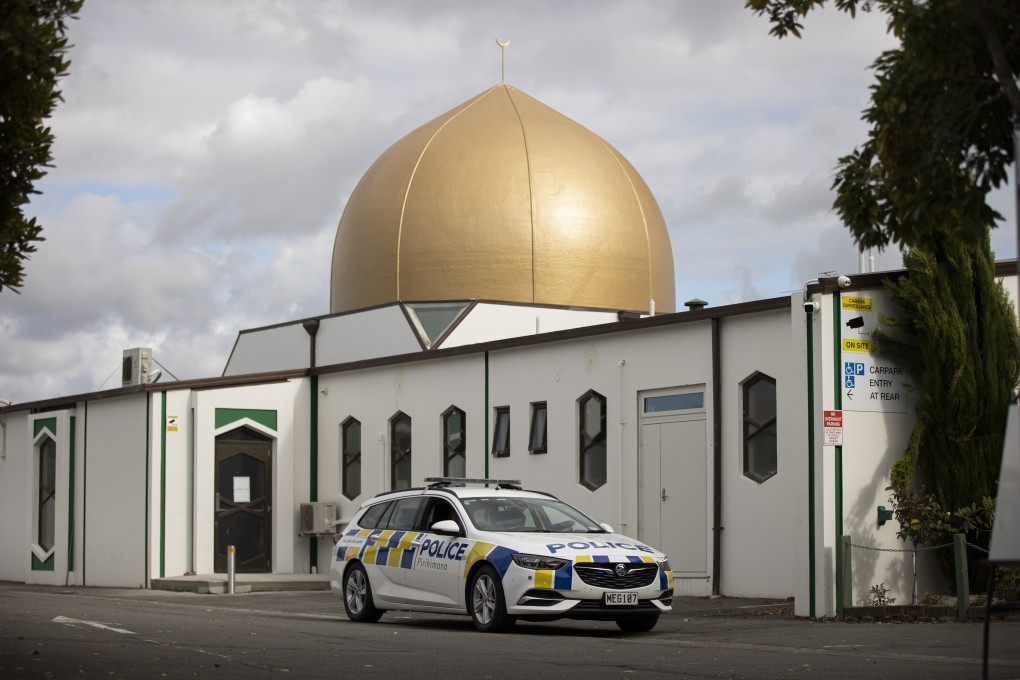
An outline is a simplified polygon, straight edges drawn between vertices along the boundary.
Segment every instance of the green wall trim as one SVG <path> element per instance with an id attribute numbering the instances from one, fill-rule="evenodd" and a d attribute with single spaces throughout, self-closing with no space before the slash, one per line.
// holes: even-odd
<path id="1" fill-rule="evenodd" d="M 54 571 L 54 555 L 52 554 L 44 561 L 39 560 L 37 556 L 33 553 L 31 556 L 31 571 Z"/>
<path id="2" fill-rule="evenodd" d="M 309 483 L 309 502 L 317 502 L 318 496 L 318 376 L 312 375 L 310 383 L 310 413 L 309 470 L 310 474 Z M 318 542 L 317 537 L 309 536 L 309 555 L 310 571 L 316 574 L 318 566 L 317 562 Z"/>
<path id="3" fill-rule="evenodd" d="M 844 535 L 843 516 L 843 483 L 842 446 L 834 446 L 834 505 L 835 529 L 837 541 L 836 548 L 836 568 L 835 575 L 836 593 L 836 615 L 842 617 L 846 603 L 843 600 L 843 575 L 839 566 L 841 562 L 841 550 L 842 542 L 838 540 Z M 842 411 L 842 356 L 841 295 L 837 290 L 833 295 L 833 348 L 834 355 L 833 368 L 834 408 Z"/>
<path id="4" fill-rule="evenodd" d="M 809 618 L 816 618 L 816 537 L 815 458 L 816 454 L 814 421 L 815 417 L 814 370 L 814 353 L 813 330 L 814 322 L 813 311 L 809 307 L 806 313 L 807 377 L 807 393 L 808 411 L 807 415 L 808 435 L 808 515 L 809 525 L 808 529 L 809 598 Z"/>
<path id="5" fill-rule="evenodd" d="M 69 458 L 68 475 L 69 479 L 68 488 L 68 527 L 67 566 L 68 571 L 73 571 L 75 566 L 74 561 L 74 538 L 75 484 L 75 442 L 76 418 L 71 415 L 69 429 Z"/>
<path id="6" fill-rule="evenodd" d="M 230 424 L 247 418 L 262 425 L 275 432 L 278 428 L 277 423 L 277 410 L 249 409 L 217 408 L 215 411 L 215 429 L 219 429 Z"/>
<path id="7" fill-rule="evenodd" d="M 57 419 L 55 418 L 47 418 L 35 420 L 33 430 L 33 439 L 39 435 L 44 429 L 48 429 L 52 434 L 57 435 Z"/>

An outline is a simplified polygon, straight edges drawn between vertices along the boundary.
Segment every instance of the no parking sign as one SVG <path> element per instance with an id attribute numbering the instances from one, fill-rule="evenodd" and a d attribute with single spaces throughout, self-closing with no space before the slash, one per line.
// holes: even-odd
<path id="1" fill-rule="evenodd" d="M 843 412 L 840 410 L 824 410 L 823 415 L 824 441 L 824 446 L 843 446 Z"/>

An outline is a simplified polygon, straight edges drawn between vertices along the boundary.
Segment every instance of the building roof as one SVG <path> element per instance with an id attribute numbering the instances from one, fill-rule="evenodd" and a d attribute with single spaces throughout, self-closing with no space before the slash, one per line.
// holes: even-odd
<path id="1" fill-rule="evenodd" d="M 618 151 L 594 133 L 510 85 L 500 83 L 411 132 L 384 152 L 365 174 L 348 201 L 337 231 L 332 263 L 331 308 L 332 314 L 400 301 L 475 299 L 647 312 L 653 299 L 658 312 L 675 312 L 674 270 L 668 231 L 657 203 L 640 175 Z"/>

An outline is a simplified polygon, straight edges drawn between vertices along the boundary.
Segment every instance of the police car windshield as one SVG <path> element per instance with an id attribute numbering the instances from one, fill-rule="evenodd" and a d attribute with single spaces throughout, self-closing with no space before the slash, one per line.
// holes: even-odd
<path id="1" fill-rule="evenodd" d="M 462 499 L 462 503 L 472 524 L 479 530 L 506 532 L 605 533 L 605 529 L 575 508 L 561 501 L 550 498 L 512 498 L 486 497 Z"/>

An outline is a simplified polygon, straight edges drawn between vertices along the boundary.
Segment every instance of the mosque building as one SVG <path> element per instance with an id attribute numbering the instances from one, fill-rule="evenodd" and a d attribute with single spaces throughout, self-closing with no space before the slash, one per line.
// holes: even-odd
<path id="1" fill-rule="evenodd" d="M 328 571 L 334 519 L 342 525 L 364 500 L 381 491 L 420 485 L 428 475 L 521 479 L 526 487 L 545 490 L 669 554 L 677 595 L 793 597 L 798 616 L 832 616 L 848 588 L 856 602 L 880 581 L 895 595 L 911 588 L 905 554 L 878 551 L 854 564 L 853 583 L 840 584 L 835 565 L 840 534 L 875 547 L 900 548 L 894 522 L 879 524 L 877 507 L 889 505 L 885 477 L 905 445 L 914 421 L 913 397 L 900 370 L 861 342 L 890 304 L 879 274 L 819 278 L 792 295 L 718 307 L 694 299 L 677 311 L 672 247 L 659 205 L 634 166 L 598 135 L 506 83 L 500 83 L 419 127 L 388 148 L 366 172 L 344 208 L 333 249 L 329 314 L 240 331 L 221 377 L 155 384 L 146 377 L 151 354 L 144 347 L 126 351 L 122 388 L 7 406 L 0 416 L 0 580 L 55 585 L 154 587 L 162 578 L 226 571 L 226 546 L 235 544 L 238 571 L 284 574 Z M 921 564 L 924 589 L 941 587 L 934 566 Z M 1015 265 L 1001 271 L 1015 286 Z"/>

